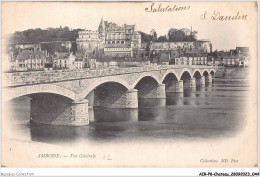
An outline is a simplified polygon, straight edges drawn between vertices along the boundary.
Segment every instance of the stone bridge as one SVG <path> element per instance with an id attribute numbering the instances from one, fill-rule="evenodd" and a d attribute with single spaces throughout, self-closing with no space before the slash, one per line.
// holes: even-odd
<path id="1" fill-rule="evenodd" d="M 31 99 L 31 122 L 64 125 L 85 125 L 89 124 L 88 111 L 88 106 L 98 106 L 114 108 L 138 108 L 138 99 L 155 98 L 162 99 L 166 99 L 166 92 L 183 92 L 184 87 L 190 87 L 203 86 L 206 82 L 211 83 L 215 73 L 223 68 L 208 66 L 194 66 L 157 65 L 153 66 L 136 67 L 124 68 L 110 68 L 94 70 L 68 71 L 41 71 L 29 72 L 3 73 L 3 78 L 2 99 L 6 101 L 14 99 L 21 96 L 29 96 Z"/>

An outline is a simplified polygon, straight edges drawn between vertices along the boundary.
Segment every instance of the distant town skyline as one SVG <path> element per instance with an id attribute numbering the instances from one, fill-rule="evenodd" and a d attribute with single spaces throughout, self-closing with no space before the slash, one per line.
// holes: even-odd
<path id="1" fill-rule="evenodd" d="M 55 28 L 67 26 L 74 29 L 80 28 L 90 30 L 97 30 L 102 16 L 105 21 L 113 22 L 119 25 L 128 24 L 136 25 L 136 30 L 150 34 L 151 29 L 155 29 L 158 35 L 166 35 L 170 28 L 174 28 L 178 29 L 185 28 L 192 29 L 198 32 L 197 39 L 208 39 L 212 41 L 213 46 L 213 50 L 228 50 L 240 46 L 250 47 L 251 43 L 249 39 L 253 39 L 258 35 L 253 33 L 258 30 L 252 30 L 252 33 L 248 34 L 248 28 L 256 28 L 253 17 L 249 15 L 256 12 L 247 11 L 247 7 L 255 5 L 252 3 L 236 3 L 228 2 L 224 3 L 202 2 L 139 2 L 135 3 L 131 2 L 124 2 L 120 3 L 110 2 L 41 2 L 20 2 L 16 4 L 14 2 L 2 3 L 3 12 L 2 35 L 13 34 L 16 31 L 21 31 L 33 28 L 38 28 L 45 29 L 49 27 Z M 213 13 L 219 8 L 224 15 L 235 15 L 239 12 L 248 16 L 247 20 L 227 21 L 214 21 L 210 19 L 202 20 L 201 17 L 207 11 L 208 15 Z M 171 12 L 147 12 L 145 9 L 151 10 L 152 8 L 156 8 L 160 10 L 159 7 L 166 9 L 167 6 L 172 7 L 177 7 L 182 8 L 189 7 L 188 10 L 182 10 Z M 231 3 L 232 9 L 226 5 Z M 30 9 L 29 12 L 26 7 Z M 12 21 L 8 20 L 10 17 Z"/>

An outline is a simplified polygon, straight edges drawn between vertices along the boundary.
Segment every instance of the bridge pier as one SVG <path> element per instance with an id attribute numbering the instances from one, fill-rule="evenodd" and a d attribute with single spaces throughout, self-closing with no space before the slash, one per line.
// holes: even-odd
<path id="1" fill-rule="evenodd" d="M 111 108 L 138 108 L 138 99 L 137 92 L 139 92 L 135 89 L 128 90 L 120 88 L 115 85 L 106 85 L 106 87 L 101 88 L 94 91 L 94 106 L 106 107 Z"/>
<path id="2" fill-rule="evenodd" d="M 88 125 L 89 123 L 88 104 L 88 100 L 86 99 L 82 99 L 84 100 L 75 101 L 71 103 L 65 111 L 54 120 L 51 124 L 58 125 L 64 125 L 79 126 Z"/>
<path id="3" fill-rule="evenodd" d="M 151 87 L 148 87 L 144 89 L 141 91 L 138 90 L 138 97 L 141 98 L 166 98 L 165 84 L 160 84 L 156 85 L 154 88 L 154 85 L 151 89 Z"/>
<path id="4" fill-rule="evenodd" d="M 206 83 L 212 83 L 212 75 L 211 74 L 207 76 L 205 76 L 205 79 Z"/>
<path id="5" fill-rule="evenodd" d="M 183 86 L 187 88 L 192 87 L 196 87 L 196 78 L 190 78 L 186 80 L 185 80 L 183 85 L 185 85 Z"/>
<path id="6" fill-rule="evenodd" d="M 196 78 L 196 86 L 205 86 L 205 76 L 201 76 L 201 77 Z"/>
<path id="7" fill-rule="evenodd" d="M 72 103 L 71 110 L 72 111 L 71 120 L 72 120 L 71 125 L 78 126 L 88 125 L 89 123 L 88 106 L 88 100 L 86 99 L 84 99 L 79 101 L 75 101 Z"/>
<path id="8" fill-rule="evenodd" d="M 85 100 L 76 101 L 72 102 L 71 100 L 57 95 L 42 94 L 38 94 L 34 96 L 32 96 L 31 103 L 30 116 L 30 120 L 32 123 L 43 124 L 66 125 L 72 125 L 76 126 L 87 125 L 89 124 L 88 109 L 88 100 L 84 99 Z"/>
<path id="9" fill-rule="evenodd" d="M 167 94 L 169 92 L 183 92 L 183 80 L 178 80 L 180 81 L 176 81 L 172 83 L 171 83 L 168 85 L 166 85 L 166 90 Z"/>
<path id="10" fill-rule="evenodd" d="M 108 106 L 108 107 L 113 108 L 138 108 L 138 99 L 137 92 L 139 92 L 135 89 L 130 89 L 132 90 L 128 90 L 123 94 L 113 103 Z"/>

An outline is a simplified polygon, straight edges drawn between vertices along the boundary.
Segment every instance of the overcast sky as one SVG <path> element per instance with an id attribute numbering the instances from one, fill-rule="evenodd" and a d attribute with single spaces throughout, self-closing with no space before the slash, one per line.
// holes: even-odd
<path id="1" fill-rule="evenodd" d="M 153 8 L 158 8 L 159 4 L 164 8 L 168 6 L 172 8 L 176 5 L 178 7 L 186 7 L 187 10 L 171 12 L 146 12 L 145 8 L 151 9 L 152 2 L 141 2 L 135 3 L 101 2 L 49 2 L 4 2 L 2 5 L 2 35 L 32 28 L 43 28 L 65 26 L 72 28 L 80 28 L 93 30 L 97 30 L 100 20 L 103 16 L 104 20 L 114 22 L 120 25 L 125 24 L 135 24 L 137 30 L 149 33 L 154 28 L 159 35 L 165 35 L 170 28 L 190 28 L 192 24 L 192 29 L 198 31 L 198 39 L 208 39 L 212 41 L 213 45 L 213 50 L 218 49 L 218 50 L 234 48 L 237 46 L 251 46 L 253 41 L 257 40 L 257 13 L 255 3 L 251 2 L 155 2 Z M 215 11 L 219 11 L 220 15 L 230 15 L 234 16 L 239 12 L 240 15 L 247 15 L 247 20 L 222 21 L 216 20 L 210 20 Z M 201 17 L 207 10 L 206 20 L 202 20 Z"/>

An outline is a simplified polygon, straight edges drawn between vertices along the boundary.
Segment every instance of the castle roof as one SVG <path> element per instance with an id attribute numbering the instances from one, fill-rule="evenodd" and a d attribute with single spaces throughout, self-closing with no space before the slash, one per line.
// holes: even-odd
<path id="1" fill-rule="evenodd" d="M 33 57 L 37 56 L 35 55 L 41 56 L 45 56 L 45 52 L 43 51 L 34 51 L 36 52 L 32 52 L 31 56 L 32 54 L 32 58 Z"/>
<path id="2" fill-rule="evenodd" d="M 30 58 L 31 52 L 30 50 L 24 50 L 20 53 L 19 53 L 16 59 L 19 60 L 25 60 Z"/>
<path id="3" fill-rule="evenodd" d="M 30 57 L 34 58 L 36 56 L 40 57 L 41 56 L 46 56 L 46 55 L 45 51 L 37 51 L 33 52 L 29 50 L 23 50 L 23 51 L 19 53 L 16 59 L 19 60 L 23 60 L 30 59 Z"/>
<path id="4" fill-rule="evenodd" d="M 99 31 L 104 31 L 106 26 L 103 20 L 103 18 L 102 16 L 99 26 Z"/>
<path id="5" fill-rule="evenodd" d="M 55 52 L 53 55 L 53 59 L 68 59 L 69 55 L 69 53 L 65 52 Z"/>
<path id="6" fill-rule="evenodd" d="M 168 62 L 169 60 L 169 54 L 163 53 L 162 53 L 160 57 L 160 61 L 163 62 Z"/>
<path id="7" fill-rule="evenodd" d="M 239 53 L 243 53 L 248 54 L 249 50 L 249 48 L 247 47 L 236 47 L 237 52 Z"/>
<path id="8" fill-rule="evenodd" d="M 196 40 L 199 42 L 212 42 L 208 39 L 199 39 L 201 40 Z"/>
<path id="9" fill-rule="evenodd" d="M 221 57 L 224 59 L 238 59 L 240 57 L 237 55 L 225 55 Z"/>
<path id="10" fill-rule="evenodd" d="M 125 23 L 124 27 L 127 28 L 134 28 L 136 26 L 134 25 L 126 25 Z"/>

